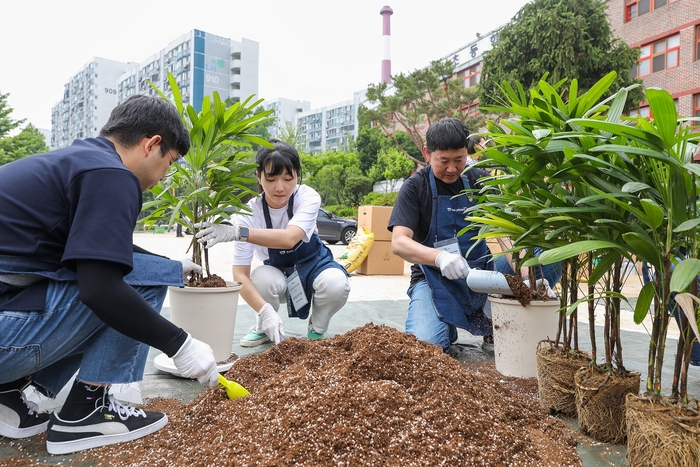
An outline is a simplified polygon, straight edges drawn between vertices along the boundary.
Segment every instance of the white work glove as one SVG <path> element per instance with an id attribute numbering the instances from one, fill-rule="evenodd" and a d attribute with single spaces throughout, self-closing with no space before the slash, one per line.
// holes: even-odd
<path id="1" fill-rule="evenodd" d="M 194 338 L 188 333 L 187 339 L 172 359 L 181 376 L 196 379 L 203 385 L 215 388 L 218 384 L 218 375 L 217 366 L 213 351 L 209 345 Z"/>
<path id="2" fill-rule="evenodd" d="M 547 279 L 542 278 L 536 280 L 535 285 L 535 290 L 539 290 L 546 287 L 546 293 L 548 298 L 557 298 L 558 294 L 552 289 L 550 287 Z M 530 288 L 529 278 L 522 280 L 526 286 Z"/>
<path id="3" fill-rule="evenodd" d="M 260 316 L 262 324 L 261 323 L 262 330 L 273 342 L 274 344 L 278 344 L 283 340 L 284 336 L 283 324 L 278 314 L 269 303 L 265 303 L 262 308 L 258 312 Z"/>
<path id="4" fill-rule="evenodd" d="M 467 278 L 470 270 L 469 266 L 465 258 L 460 255 L 445 251 L 438 254 L 435 260 L 436 265 L 440 270 L 443 276 L 450 280 L 463 279 Z"/>
<path id="5" fill-rule="evenodd" d="M 195 234 L 196 237 L 199 243 L 206 243 L 206 248 L 208 249 L 220 242 L 239 241 L 241 240 L 240 231 L 240 226 L 234 223 L 233 225 L 221 224 L 214 224 L 210 222 L 205 222 L 201 223 L 195 223 L 194 228 L 204 228 Z"/>
<path id="6" fill-rule="evenodd" d="M 183 276 L 186 278 L 190 273 L 195 272 L 199 274 L 203 274 L 203 267 L 195 263 L 189 258 L 184 258 L 179 260 L 182 264 L 183 272 Z"/>

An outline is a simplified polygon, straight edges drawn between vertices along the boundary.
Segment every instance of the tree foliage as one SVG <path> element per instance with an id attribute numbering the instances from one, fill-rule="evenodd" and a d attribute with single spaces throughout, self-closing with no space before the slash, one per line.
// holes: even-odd
<path id="1" fill-rule="evenodd" d="M 638 51 L 629 47 L 626 43 L 614 37 L 607 17 L 606 3 L 599 0 L 564 1 L 558 0 L 533 0 L 525 5 L 516 15 L 513 21 L 498 31 L 498 40 L 492 49 L 484 54 L 479 100 L 482 105 L 504 104 L 498 101 L 501 95 L 498 87 L 504 80 L 512 84 L 520 82 L 526 90 L 534 87 L 546 73 L 550 82 L 557 82 L 563 79 L 577 79 L 579 88 L 585 91 L 612 70 L 617 73 L 617 79 L 604 98 L 620 89 L 642 81 L 631 79 L 629 71 L 638 59 Z M 627 108 L 634 108 L 644 98 L 641 87 L 630 91 Z"/>
<path id="2" fill-rule="evenodd" d="M 25 119 L 17 120 L 12 119 L 10 115 L 13 111 L 7 101 L 9 93 L 3 94 L 0 93 L 0 166 L 18 159 L 48 151 L 48 146 L 42 133 L 30 123 L 18 134 L 14 136 L 9 136 L 9 133 L 18 128 L 25 122 Z"/>
<path id="3" fill-rule="evenodd" d="M 299 128 L 290 122 L 285 122 L 283 127 L 279 127 L 278 139 L 287 143 L 297 148 L 301 141 L 301 133 Z"/>
<path id="4" fill-rule="evenodd" d="M 344 205 L 357 205 L 367 193 L 372 191 L 372 181 L 361 172 L 359 165 L 358 154 L 339 151 L 312 155 L 302 155 L 302 165 L 304 173 L 304 182 L 315 189 L 321 195 L 323 205 L 333 204 Z"/>
<path id="5" fill-rule="evenodd" d="M 371 127 L 366 124 L 360 124 L 356 145 L 356 150 L 359 158 L 360 168 L 364 174 L 368 174 L 371 167 L 376 163 L 379 151 L 395 148 L 397 144 L 400 145 L 400 151 L 408 153 L 411 158 L 420 161 L 425 164 L 423 154 L 415 145 L 408 134 L 402 131 L 397 131 L 390 137 L 384 134 L 383 130 L 377 126 Z"/>
<path id="6" fill-rule="evenodd" d="M 13 137 L 7 137 L 0 139 L 0 166 L 18 159 L 46 152 L 50 149 L 46 144 L 44 136 L 38 129 L 29 123 L 20 133 Z"/>
<path id="7" fill-rule="evenodd" d="M 424 145 L 424 135 L 427 128 L 432 122 L 449 117 L 455 117 L 463 121 L 470 130 L 475 130 L 482 126 L 484 117 L 469 115 L 469 108 L 476 100 L 478 91 L 474 88 L 466 88 L 461 78 L 454 75 L 454 64 L 448 60 L 432 61 L 429 66 L 406 75 L 400 74 L 392 77 L 393 85 L 382 83 L 369 86 L 367 92 L 369 107 L 360 115 L 364 123 L 374 122 L 383 130 L 384 134 L 393 139 L 398 149 L 416 164 L 425 165 L 424 161 L 414 157 L 402 146 L 394 135 L 397 130 L 403 130 L 410 138 L 416 148 L 421 152 Z"/>
<path id="8" fill-rule="evenodd" d="M 410 160 L 403 156 L 401 152 L 396 148 L 392 148 L 387 150 L 381 150 L 379 154 L 376 162 L 371 168 L 369 174 L 369 178 L 374 182 L 385 180 L 387 181 L 388 192 L 392 192 L 397 180 L 405 178 L 415 169 L 415 164 Z"/>

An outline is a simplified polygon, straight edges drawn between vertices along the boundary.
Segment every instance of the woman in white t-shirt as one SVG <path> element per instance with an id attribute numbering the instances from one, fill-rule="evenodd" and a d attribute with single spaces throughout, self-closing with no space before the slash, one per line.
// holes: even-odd
<path id="1" fill-rule="evenodd" d="M 242 284 L 241 296 L 257 313 L 257 323 L 241 340 L 241 346 L 252 347 L 269 342 L 278 343 L 285 337 L 282 322 L 277 312 L 281 301 L 286 301 L 289 317 L 309 318 L 307 337 L 311 339 L 324 339 L 331 318 L 347 301 L 350 289 L 347 272 L 339 263 L 335 262 L 331 252 L 318 236 L 316 229 L 316 219 L 321 203 L 320 195 L 310 187 L 298 184 L 301 173 L 300 157 L 293 145 L 273 139 L 273 148 L 261 148 L 256 155 L 256 172 L 262 195 L 247 202 L 252 215 L 237 215 L 232 220 L 232 225 L 204 223 L 205 228 L 196 234 L 200 243 L 206 242 L 208 248 L 221 241 L 235 241 L 233 264 L 233 279 Z M 251 264 L 254 256 L 265 263 L 251 271 Z"/>

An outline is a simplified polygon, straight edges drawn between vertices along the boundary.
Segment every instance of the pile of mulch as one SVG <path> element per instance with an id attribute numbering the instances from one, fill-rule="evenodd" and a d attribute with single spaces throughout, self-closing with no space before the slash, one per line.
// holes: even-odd
<path id="1" fill-rule="evenodd" d="M 563 423 L 547 415 L 536 401 L 536 383 L 528 382 L 523 390 L 490 368 L 478 372 L 468 371 L 455 359 L 442 353 L 439 346 L 429 344 L 389 327 L 369 324 L 339 336 L 321 341 L 289 338 L 265 353 L 247 356 L 234 363 L 226 376 L 244 385 L 252 394 L 241 399 L 229 400 L 222 389 L 207 390 L 187 405 L 171 399 L 153 399 L 148 408 L 166 411 L 170 420 L 168 425 L 156 433 L 133 442 L 87 451 L 86 457 L 103 465 L 126 466 L 144 465 L 155 466 L 185 465 L 194 466 L 228 465 L 245 466 L 327 466 L 353 465 L 372 466 L 471 465 L 502 466 L 580 466 L 574 440 Z"/>

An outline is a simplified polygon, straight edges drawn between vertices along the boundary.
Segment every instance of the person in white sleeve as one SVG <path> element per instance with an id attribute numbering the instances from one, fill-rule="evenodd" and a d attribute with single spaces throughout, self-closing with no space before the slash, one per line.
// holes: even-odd
<path id="1" fill-rule="evenodd" d="M 195 235 L 200 243 L 206 243 L 207 249 L 222 241 L 235 241 L 233 264 L 233 278 L 242 284 L 241 296 L 257 313 L 256 325 L 241 339 L 240 346 L 253 347 L 269 342 L 278 343 L 284 338 L 283 324 L 278 314 L 280 303 L 285 300 L 289 317 L 308 318 L 307 337 L 311 339 L 325 339 L 331 317 L 345 305 L 350 291 L 348 275 L 344 268 L 334 260 L 331 251 L 320 239 L 317 233 L 316 220 L 321 203 L 320 195 L 311 187 L 299 184 L 301 173 L 301 162 L 297 150 L 290 144 L 272 138 L 273 148 L 261 148 L 256 155 L 256 174 L 261 195 L 247 202 L 252 215 L 238 215 L 232 218 L 232 225 L 203 223 L 203 229 Z M 265 263 L 251 271 L 251 264 L 254 256 Z"/>

